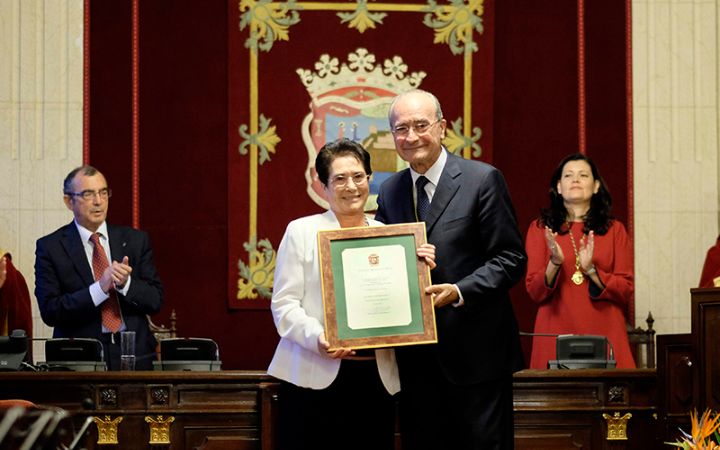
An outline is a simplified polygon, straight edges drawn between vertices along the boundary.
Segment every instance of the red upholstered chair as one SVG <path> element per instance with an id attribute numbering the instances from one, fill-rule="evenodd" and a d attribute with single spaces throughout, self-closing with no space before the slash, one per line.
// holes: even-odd
<path id="1" fill-rule="evenodd" d="M 32 402 L 26 400 L 18 399 L 5 399 L 0 401 L 0 410 L 4 410 L 13 407 L 18 406 L 23 407 L 27 409 L 35 409 L 37 406 Z"/>
<path id="2" fill-rule="evenodd" d="M 32 402 L 21 399 L 5 399 L 0 401 L 0 450 L 31 449 L 67 449 L 73 439 L 74 429 L 71 415 L 66 411 L 59 408 L 36 405 Z"/>

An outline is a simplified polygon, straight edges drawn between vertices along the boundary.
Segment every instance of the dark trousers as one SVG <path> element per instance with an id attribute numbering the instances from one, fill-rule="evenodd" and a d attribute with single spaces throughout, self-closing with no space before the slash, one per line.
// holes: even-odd
<path id="1" fill-rule="evenodd" d="M 343 360 L 338 376 L 328 388 L 320 390 L 302 388 L 286 382 L 282 383 L 278 394 L 277 450 L 303 450 L 307 449 L 328 450 L 392 450 L 394 446 L 395 404 L 394 399 L 384 387 L 380 379 L 375 360 L 363 361 Z"/>
<path id="2" fill-rule="evenodd" d="M 403 365 L 400 366 L 402 389 L 399 396 L 401 437 L 403 450 L 512 450 L 514 446 L 514 434 L 512 384 L 512 376 L 502 379 L 462 386 L 449 383 L 432 357 L 423 364 L 423 370 L 416 370 L 412 373 L 403 375 Z"/>

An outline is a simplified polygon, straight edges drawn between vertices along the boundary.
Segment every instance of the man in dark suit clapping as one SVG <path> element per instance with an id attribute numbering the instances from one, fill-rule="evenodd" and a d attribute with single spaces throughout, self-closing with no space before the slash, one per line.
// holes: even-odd
<path id="1" fill-rule="evenodd" d="M 43 321 L 54 328 L 53 337 L 95 338 L 102 342 L 109 370 L 119 370 L 120 351 L 120 331 L 136 331 L 136 370 L 151 370 L 157 343 L 149 328 L 147 316 L 158 312 L 163 302 L 163 288 L 155 267 L 153 254 L 147 233 L 129 227 L 108 225 L 106 219 L 111 191 L 104 176 L 92 166 L 82 166 L 71 171 L 65 179 L 63 189 L 65 206 L 74 213 L 74 221 L 37 241 L 35 269 L 36 280 L 35 293 Z"/>
<path id="2" fill-rule="evenodd" d="M 417 90 L 399 95 L 390 106 L 389 119 L 397 152 L 411 167 L 396 174 L 383 183 L 378 194 L 377 220 L 388 224 L 421 221 L 426 223 L 428 242 L 435 245 L 437 267 L 430 273 L 434 284 L 426 289 L 434 296 L 439 344 L 403 347 L 396 350 L 401 382 L 400 403 L 401 435 L 404 449 L 463 450 L 505 450 L 513 448 L 512 373 L 523 366 L 517 325 L 508 293 L 509 289 L 525 275 L 526 255 L 505 181 L 499 170 L 487 164 L 462 158 L 448 152 L 440 143 L 445 136 L 446 124 L 437 98 L 428 92 Z"/>

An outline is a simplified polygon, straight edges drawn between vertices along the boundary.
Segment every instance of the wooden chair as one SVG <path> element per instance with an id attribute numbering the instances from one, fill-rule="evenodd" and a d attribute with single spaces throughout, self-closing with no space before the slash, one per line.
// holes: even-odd
<path id="1" fill-rule="evenodd" d="M 656 331 L 653 328 L 654 320 L 650 311 L 646 320 L 647 326 L 647 330 L 640 327 L 633 329 L 628 323 L 627 330 L 630 346 L 637 368 L 656 368 L 655 345 L 655 335 Z"/>
<path id="2" fill-rule="evenodd" d="M 166 327 L 163 325 L 156 325 L 151 319 L 148 315 L 148 320 L 150 329 L 153 334 L 158 342 L 156 348 L 157 359 L 160 360 L 161 358 L 161 348 L 160 343 L 163 339 L 176 338 L 177 336 L 176 319 L 176 313 L 175 309 L 173 309 L 169 318 L 170 322 L 170 326 Z"/>
<path id="3" fill-rule="evenodd" d="M 177 337 L 176 320 L 176 314 L 175 309 L 173 309 L 169 318 L 170 322 L 170 326 L 166 327 L 163 325 L 157 325 L 153 322 L 149 316 L 148 317 L 149 326 L 151 331 L 155 336 L 158 341 L 169 338 L 173 338 Z"/>

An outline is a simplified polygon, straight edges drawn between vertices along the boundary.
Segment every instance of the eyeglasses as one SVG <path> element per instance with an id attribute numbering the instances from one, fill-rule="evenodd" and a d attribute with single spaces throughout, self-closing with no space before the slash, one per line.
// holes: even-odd
<path id="1" fill-rule="evenodd" d="M 96 195 L 101 199 L 105 200 L 111 197 L 113 192 L 108 188 L 104 188 L 97 191 L 93 190 L 85 190 L 79 193 L 67 192 L 64 194 L 73 197 L 77 197 L 87 201 L 94 199 Z"/>
<path id="2" fill-rule="evenodd" d="M 355 186 L 361 186 L 367 183 L 369 176 L 364 173 L 356 173 L 351 176 L 343 175 L 342 174 L 334 176 L 331 180 L 331 184 L 336 188 L 344 188 L 348 186 L 350 180 L 352 180 Z"/>
<path id="3" fill-rule="evenodd" d="M 392 133 L 397 136 L 407 136 L 412 128 L 416 135 L 422 135 L 426 133 L 436 124 L 443 119 L 438 119 L 433 122 L 429 122 L 424 120 L 418 121 L 413 122 L 409 124 L 402 124 L 392 127 Z"/>

